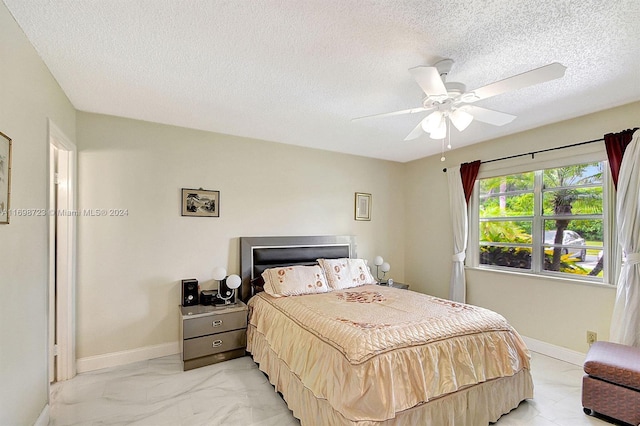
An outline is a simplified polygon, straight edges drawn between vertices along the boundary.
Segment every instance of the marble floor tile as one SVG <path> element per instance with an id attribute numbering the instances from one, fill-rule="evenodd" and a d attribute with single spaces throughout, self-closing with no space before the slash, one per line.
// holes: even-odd
<path id="1" fill-rule="evenodd" d="M 243 426 L 300 426 L 298 421 L 249 356 L 184 372 L 178 355 L 80 374 L 71 380 L 54 384 L 51 389 L 50 426 L 75 425 L 120 425 L 153 426 L 171 425 L 188 426 L 234 425 Z M 497 426 L 593 426 L 610 424 L 603 420 L 585 415 L 581 405 L 581 392 L 582 368 L 536 353 L 532 353 L 532 372 L 535 389 L 534 399 L 526 401 L 497 421 Z"/>

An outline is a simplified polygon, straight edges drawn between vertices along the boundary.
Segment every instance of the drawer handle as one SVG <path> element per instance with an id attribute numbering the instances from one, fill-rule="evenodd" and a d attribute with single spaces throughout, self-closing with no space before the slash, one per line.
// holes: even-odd
<path id="1" fill-rule="evenodd" d="M 213 347 L 218 347 L 222 345 L 223 343 L 223 341 L 221 340 L 215 340 L 212 344 Z"/>
<path id="2" fill-rule="evenodd" d="M 223 324 L 223 320 L 216 320 L 212 322 L 212 326 L 214 327 L 218 327 L 222 325 Z"/>

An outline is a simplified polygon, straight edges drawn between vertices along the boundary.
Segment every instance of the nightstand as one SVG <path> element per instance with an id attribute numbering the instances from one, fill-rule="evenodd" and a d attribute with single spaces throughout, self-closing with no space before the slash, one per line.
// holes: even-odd
<path id="1" fill-rule="evenodd" d="M 246 334 L 248 310 L 246 304 L 238 300 L 237 304 L 224 306 L 208 306 L 198 305 L 184 307 L 180 306 L 181 315 L 180 328 L 180 338 L 182 345 L 181 357 L 185 371 L 211 364 L 237 358 L 245 355 L 246 345 Z"/>
<path id="2" fill-rule="evenodd" d="M 402 283 L 393 281 L 392 285 L 384 284 L 377 284 L 379 285 L 386 286 L 406 290 L 410 287 L 408 286 L 410 285 Z"/>
<path id="3" fill-rule="evenodd" d="M 409 285 L 407 284 L 396 282 L 394 281 L 392 285 L 389 286 L 392 287 L 401 289 L 406 290 L 409 288 Z"/>

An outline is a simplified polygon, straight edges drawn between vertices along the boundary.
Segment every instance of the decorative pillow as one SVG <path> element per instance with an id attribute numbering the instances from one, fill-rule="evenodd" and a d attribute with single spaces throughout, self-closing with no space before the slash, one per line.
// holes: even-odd
<path id="1" fill-rule="evenodd" d="M 261 276 L 264 278 L 264 291 L 272 296 L 276 297 L 320 293 L 324 293 L 329 291 L 325 276 L 321 267 L 317 265 L 312 266 L 291 266 L 266 269 Z"/>
<path id="2" fill-rule="evenodd" d="M 372 275 L 368 267 L 363 259 L 340 258 L 342 259 L 318 259 L 318 262 L 324 271 L 326 276 L 329 287 L 334 290 L 344 289 L 358 286 L 366 284 L 375 284 L 375 280 Z"/>

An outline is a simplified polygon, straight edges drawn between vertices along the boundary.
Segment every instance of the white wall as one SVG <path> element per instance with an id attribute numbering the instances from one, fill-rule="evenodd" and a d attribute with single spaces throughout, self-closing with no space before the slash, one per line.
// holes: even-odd
<path id="1" fill-rule="evenodd" d="M 452 249 L 451 226 L 446 175 L 441 168 L 479 159 L 486 160 L 600 138 L 605 134 L 640 126 L 640 102 L 546 126 L 495 140 L 454 150 L 448 153 L 446 163 L 441 163 L 438 155 L 406 164 L 405 237 L 405 273 L 407 281 L 413 288 L 442 297 L 448 296 Z M 583 353 L 587 351 L 586 330 L 596 331 L 600 340 L 608 340 L 611 314 L 615 297 L 615 289 L 581 284 L 570 284 L 543 278 L 524 277 L 520 275 L 466 269 L 468 302 L 492 309 L 504 315 L 519 332 L 525 336 Z"/>
<path id="2" fill-rule="evenodd" d="M 177 341 L 181 278 L 197 278 L 204 288 L 213 288 L 212 273 L 214 267 L 222 265 L 231 273 L 239 273 L 239 236 L 346 234 L 357 236 L 358 256 L 370 259 L 379 253 L 392 264 L 391 277 L 403 280 L 404 250 L 403 164 L 391 162 L 113 117 L 79 112 L 77 122 L 79 161 L 79 209 L 117 208 L 128 209 L 127 217 L 80 217 L 78 225 L 78 313 L 77 356 L 84 358 Z M 220 218 L 180 217 L 180 188 L 201 188 L 220 191 Z M 372 192 L 372 221 L 354 221 L 354 192 Z"/>
<path id="3" fill-rule="evenodd" d="M 9 225 L 0 225 L 0 425 L 29 425 L 34 423 L 48 401 L 47 346 L 47 321 L 48 259 L 47 255 L 48 217 L 24 217 L 12 216 Z M 0 130 L 13 139 L 11 207 L 18 209 L 47 209 L 48 181 L 48 144 L 47 119 L 51 118 L 71 140 L 75 141 L 75 111 L 2 2 L 0 4 Z"/>

